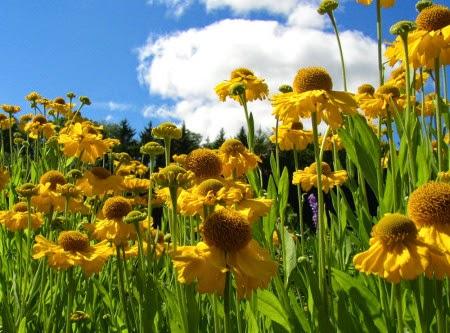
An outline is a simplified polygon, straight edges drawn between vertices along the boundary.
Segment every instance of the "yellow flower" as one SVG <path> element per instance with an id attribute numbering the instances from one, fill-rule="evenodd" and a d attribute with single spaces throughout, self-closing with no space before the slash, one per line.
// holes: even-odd
<path id="1" fill-rule="evenodd" d="M 12 211 L 7 211 L 0 213 L 0 223 L 4 225 L 7 229 L 13 232 L 24 230 L 28 228 L 28 215 L 27 204 L 24 202 L 19 202 L 13 206 Z M 35 213 L 31 212 L 31 228 L 34 230 L 38 229 L 43 223 L 43 217 L 41 213 Z"/>
<path id="2" fill-rule="evenodd" d="M 344 148 L 343 147 L 342 141 L 339 136 L 338 134 L 334 134 L 330 136 L 327 136 L 325 139 L 325 143 L 323 146 L 324 147 L 324 151 L 332 151 L 333 149 L 333 145 L 337 146 L 336 147 L 336 150 L 340 150 Z M 322 146 L 323 141 L 323 136 L 320 136 L 319 139 L 319 146 Z"/>
<path id="3" fill-rule="evenodd" d="M 387 214 L 372 228 L 372 237 L 370 240 L 370 248 L 366 251 L 358 254 L 353 258 L 353 262 L 357 270 L 369 274 L 374 274 L 384 278 L 390 282 L 397 283 L 403 280 L 413 280 L 423 273 L 430 277 L 442 278 L 450 273 L 450 265 L 446 258 L 439 249 L 429 245 L 422 240 L 418 235 L 417 230 L 413 222 L 405 216 L 400 214 Z"/>
<path id="4" fill-rule="evenodd" d="M 423 238 L 425 242 L 439 248 L 450 256 L 450 184 L 438 182 L 431 182 L 421 186 L 411 194 L 408 203 L 408 213 L 411 219 L 419 229 L 419 235 Z"/>
<path id="5" fill-rule="evenodd" d="M 239 202 L 235 205 L 235 209 L 240 213 L 245 216 L 247 220 L 251 223 L 258 221 L 262 217 L 266 215 L 270 212 L 272 201 L 271 199 L 261 198 L 255 198 L 251 199 L 246 199 Z"/>
<path id="6" fill-rule="evenodd" d="M 327 193 L 328 193 L 331 188 L 342 185 L 348 178 L 347 172 L 344 170 L 340 170 L 332 172 L 330 166 L 326 163 L 322 161 L 322 190 Z M 303 170 L 294 171 L 292 183 L 295 184 L 300 184 L 303 190 L 307 192 L 314 186 L 315 187 L 317 186 L 317 182 L 316 161 L 307 167 Z"/>
<path id="7" fill-rule="evenodd" d="M 59 97 L 50 102 L 45 106 L 48 107 L 50 111 L 52 111 L 57 114 L 61 114 L 67 117 L 71 114 L 73 105 L 75 104 L 67 104 L 64 99 L 65 98 Z"/>
<path id="8" fill-rule="evenodd" d="M 40 235 L 36 236 L 36 243 L 33 247 L 33 259 L 39 259 L 47 256 L 49 266 L 56 269 L 66 269 L 75 266 L 80 266 L 87 276 L 100 272 L 104 264 L 112 253 L 111 248 L 106 240 L 95 245 L 91 245 L 87 236 L 77 231 L 62 231 L 58 238 L 58 243 L 52 242 Z"/>
<path id="9" fill-rule="evenodd" d="M 298 151 L 306 149 L 309 144 L 313 142 L 313 136 L 311 131 L 303 131 L 303 125 L 299 122 L 293 122 L 289 123 L 283 124 L 278 127 L 278 143 L 280 150 L 286 151 L 287 150 L 294 150 Z M 274 134 L 270 136 L 271 142 L 276 143 L 276 128 L 274 128 Z"/>
<path id="10" fill-rule="evenodd" d="M 231 94 L 230 91 L 234 85 L 238 84 L 242 84 L 245 90 L 245 97 L 246 101 L 253 101 L 257 99 L 263 100 L 267 97 L 268 93 L 268 87 L 264 80 L 255 76 L 251 70 L 244 68 L 239 68 L 232 71 L 230 76 L 230 80 L 227 80 L 220 83 L 215 87 L 215 91 L 221 101 L 225 101 L 227 97 L 230 97 L 237 101 L 241 103 L 240 99 L 238 95 Z"/>
<path id="11" fill-rule="evenodd" d="M 266 288 L 277 270 L 277 264 L 271 260 L 270 255 L 265 249 L 261 248 L 257 242 L 252 239 L 251 226 L 244 216 L 235 211 L 228 209 L 222 209 L 210 215 L 202 224 L 202 231 L 205 242 L 200 242 L 194 246 L 181 246 L 171 253 L 173 263 L 178 275 L 178 282 L 185 284 L 189 284 L 197 280 L 197 290 L 201 293 L 214 293 L 223 296 L 226 272 L 230 271 L 234 276 L 239 298 L 250 296 L 253 290 L 259 288 Z"/>
<path id="12" fill-rule="evenodd" d="M 377 89 L 373 96 L 368 96 L 359 100 L 359 106 L 363 111 L 366 117 L 370 119 L 374 119 L 379 117 L 386 118 L 388 114 L 388 111 L 393 115 L 395 108 L 400 111 L 403 104 L 403 99 L 400 95 L 400 91 L 397 87 L 390 85 L 383 85 Z"/>
<path id="13" fill-rule="evenodd" d="M 41 95 L 38 93 L 34 91 L 30 92 L 25 98 L 25 100 L 33 102 L 37 102 L 35 101 L 41 98 Z"/>
<path id="14" fill-rule="evenodd" d="M 20 106 L 5 104 L 0 105 L 0 106 L 3 110 L 5 112 L 11 115 L 17 113 L 21 110 Z"/>
<path id="15" fill-rule="evenodd" d="M 236 177 L 240 177 L 249 171 L 254 169 L 261 161 L 259 157 L 248 150 L 239 140 L 235 139 L 227 139 L 222 145 L 219 149 L 218 154 L 222 162 L 222 174 L 226 177 L 230 177 L 234 173 Z"/>
<path id="16" fill-rule="evenodd" d="M 134 176 L 126 176 L 123 180 L 124 189 L 127 191 L 137 193 L 148 192 L 148 190 L 150 185 L 150 181 L 151 180 L 147 179 L 138 178 Z"/>
<path id="17" fill-rule="evenodd" d="M 32 205 L 39 211 L 46 213 L 56 211 L 63 212 L 65 209 L 65 199 L 58 190 L 58 186 L 68 184 L 64 176 L 61 172 L 54 170 L 50 170 L 40 177 L 39 191 L 38 195 L 31 198 Z M 76 198 L 68 198 L 68 210 L 72 212 L 78 212 L 85 214 L 89 212 L 89 210 L 82 201 Z"/>
<path id="18" fill-rule="evenodd" d="M 200 148 L 194 150 L 187 154 L 186 158 L 184 162 L 184 167 L 188 170 L 192 171 L 198 179 L 212 178 L 220 176 L 222 171 L 222 164 L 221 160 L 216 152 L 210 149 L 204 148 Z"/>
<path id="19" fill-rule="evenodd" d="M 3 130 L 7 130 L 13 126 L 15 122 L 15 120 L 14 118 L 10 118 L 3 114 L 0 114 L 0 129 Z"/>
<path id="20" fill-rule="evenodd" d="M 179 208 L 181 214 L 190 216 L 197 215 L 203 216 L 204 211 L 206 208 L 206 206 L 213 206 L 222 199 L 222 195 L 224 192 L 225 186 L 224 182 L 223 182 L 218 179 L 208 179 L 203 181 L 198 185 L 188 190 L 181 191 L 177 199 L 177 204 Z"/>
<path id="21" fill-rule="evenodd" d="M 91 232 L 93 238 L 99 240 L 107 240 L 114 243 L 117 246 L 119 246 L 127 244 L 128 240 L 132 240 L 136 239 L 136 231 L 133 224 L 128 224 L 123 222 L 124 217 L 132 210 L 132 208 L 129 200 L 121 196 L 115 196 L 106 200 L 102 209 L 102 214 L 104 218 L 99 220 L 94 224 L 85 224 L 84 228 Z"/>
<path id="22" fill-rule="evenodd" d="M 392 71 L 390 77 L 385 83 L 387 85 L 391 85 L 396 87 L 401 90 L 404 90 L 406 87 L 406 74 L 403 66 L 401 66 L 396 69 Z M 422 79 L 419 73 L 416 73 L 414 79 L 414 88 L 417 90 L 421 89 L 426 81 L 428 80 L 429 76 L 430 75 L 426 72 L 422 74 Z"/>
<path id="23" fill-rule="evenodd" d="M 386 8 L 388 8 L 394 6 L 395 2 L 395 0 L 381 0 L 380 3 L 381 7 Z M 371 4 L 373 0 L 357 0 L 357 3 L 365 5 L 367 5 L 367 6 Z"/>
<path id="24" fill-rule="evenodd" d="M 146 174 L 148 170 L 148 167 L 136 160 L 131 160 L 124 163 L 119 162 L 121 161 L 114 161 L 114 165 L 116 168 L 115 172 L 117 175 L 124 176 L 135 175 L 142 176 Z"/>
<path id="25" fill-rule="evenodd" d="M 32 118 L 30 122 L 26 123 L 23 127 L 23 130 L 28 133 L 29 137 L 33 139 L 37 139 L 42 136 L 47 139 L 54 135 L 56 126 L 52 123 L 47 121 L 44 115 L 37 115 Z"/>
<path id="26" fill-rule="evenodd" d="M 427 95 L 426 95 L 423 102 L 423 106 L 424 106 L 423 110 L 423 114 L 425 117 L 429 116 L 433 116 L 435 113 L 435 109 L 436 97 L 435 93 L 431 93 Z M 418 102 L 416 107 L 416 111 L 419 116 L 423 115 L 422 114 L 422 102 Z M 446 103 L 445 99 L 443 102 Z"/>
<path id="27" fill-rule="evenodd" d="M 96 196 L 94 195 L 102 196 L 109 193 L 113 193 L 114 194 L 119 193 L 124 190 L 123 177 L 115 175 L 111 175 L 110 171 L 102 167 L 93 167 L 92 169 L 85 172 L 82 178 L 79 179 L 76 184 L 87 196 Z"/>
<path id="28" fill-rule="evenodd" d="M 6 186 L 8 183 L 10 179 L 10 176 L 8 170 L 3 167 L 0 167 L 0 190 L 3 190 Z"/>
<path id="29" fill-rule="evenodd" d="M 332 79 L 325 69 L 318 67 L 308 67 L 299 70 L 294 80 L 292 92 L 278 94 L 272 97 L 273 114 L 278 119 L 284 122 L 295 122 L 299 118 L 311 118 L 312 113 L 316 113 L 318 122 L 323 118 L 332 128 L 339 128 L 343 122 L 342 113 L 349 114 L 355 114 L 357 105 L 351 93 L 332 91 Z"/>
<path id="30" fill-rule="evenodd" d="M 97 159 L 101 157 L 110 149 L 115 145 L 118 144 L 118 140 L 114 139 L 104 139 L 101 133 L 99 132 L 101 128 L 95 126 L 91 123 L 87 121 L 81 123 L 78 122 L 67 126 L 62 129 L 58 138 L 58 143 L 63 145 L 63 154 L 69 157 L 76 156 L 84 162 L 94 164 Z"/>
<path id="31" fill-rule="evenodd" d="M 237 186 L 232 182 L 217 178 L 205 179 L 197 185 L 187 190 L 180 191 L 177 201 L 178 207 L 181 214 L 190 216 L 197 215 L 204 216 L 205 209 L 208 207 L 212 207 L 219 203 L 225 205 L 232 205 L 244 199 L 243 189 Z"/>
<path id="32" fill-rule="evenodd" d="M 447 6 L 437 5 L 432 5 L 422 10 L 418 15 L 416 19 L 417 29 L 408 34 L 408 49 L 410 64 L 415 68 L 424 67 L 430 69 L 434 69 L 435 59 L 439 58 L 440 65 L 446 65 L 450 64 L 450 11 Z M 402 45 L 402 41 L 399 35 L 394 42 L 386 51 L 386 56 L 390 61 L 391 66 L 404 59 L 404 50 Z"/>

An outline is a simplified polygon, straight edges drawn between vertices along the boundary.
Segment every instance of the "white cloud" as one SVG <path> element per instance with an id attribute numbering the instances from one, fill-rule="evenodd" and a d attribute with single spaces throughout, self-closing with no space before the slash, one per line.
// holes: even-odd
<path id="1" fill-rule="evenodd" d="M 185 11 L 193 2 L 193 0 L 149 0 L 148 3 L 152 5 L 156 3 L 163 4 L 168 7 L 169 12 L 175 16 L 178 17 L 182 15 Z"/>
<path id="2" fill-rule="evenodd" d="M 113 101 L 109 101 L 107 102 L 98 102 L 94 103 L 94 106 L 101 109 L 104 109 L 112 111 L 127 111 L 132 109 L 133 108 L 133 104 L 115 102 Z"/>
<path id="3" fill-rule="evenodd" d="M 113 115 L 109 114 L 105 117 L 105 121 L 110 122 L 114 119 Z"/>
<path id="4" fill-rule="evenodd" d="M 281 84 L 291 83 L 298 69 L 307 66 L 325 66 L 334 79 L 334 89 L 342 89 L 341 68 L 338 49 L 334 33 L 324 30 L 325 23 L 321 17 L 317 20 L 310 4 L 293 11 L 286 24 L 275 21 L 270 21 L 239 19 L 228 19 L 216 22 L 203 28 L 195 28 L 151 39 L 139 50 L 139 61 L 138 72 L 141 83 L 146 85 L 150 93 L 173 101 L 174 106 L 170 108 L 170 116 L 174 119 L 184 120 L 189 128 L 209 137 L 214 137 L 218 130 L 223 127 L 229 135 L 233 135 L 243 123 L 244 117 L 240 106 L 232 101 L 224 103 L 219 102 L 214 92 L 215 85 L 228 77 L 231 70 L 238 67 L 246 67 L 252 69 L 256 75 L 265 78 L 271 92 L 275 93 Z M 376 42 L 357 31 L 343 31 L 341 36 L 347 68 L 348 86 L 352 90 L 363 83 L 375 83 L 377 78 L 376 53 Z M 272 127 L 274 122 L 269 101 L 250 103 L 249 108 L 255 114 L 256 125 L 264 129 Z M 159 116 L 165 114 L 153 106 L 152 112 L 147 112 L 147 116 Z"/>
<path id="5" fill-rule="evenodd" d="M 179 16 L 183 14 L 186 9 L 196 2 L 203 4 L 208 12 L 221 9 L 229 9 L 236 15 L 244 15 L 251 12 L 262 11 L 269 13 L 285 16 L 289 16 L 299 5 L 311 5 L 316 9 L 321 0 L 282 0 L 278 1 L 272 0 L 197 0 L 148 0 L 149 4 L 154 4 L 156 3 L 166 5 L 170 13 Z"/>

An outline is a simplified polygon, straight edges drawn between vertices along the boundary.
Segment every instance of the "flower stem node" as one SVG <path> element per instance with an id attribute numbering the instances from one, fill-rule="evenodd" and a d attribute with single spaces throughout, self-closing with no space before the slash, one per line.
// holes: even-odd
<path id="1" fill-rule="evenodd" d="M 138 211 L 135 210 L 128 213 L 124 219 L 124 223 L 131 224 L 135 224 L 145 220 L 148 214 Z"/>
<path id="2" fill-rule="evenodd" d="M 400 21 L 391 26 L 390 31 L 391 34 L 396 35 L 403 36 L 407 36 L 408 33 L 416 29 L 417 27 L 416 23 L 412 21 L 408 21 L 404 20 L 405 21 Z"/>
<path id="3" fill-rule="evenodd" d="M 35 185 L 31 183 L 25 183 L 16 189 L 16 192 L 21 196 L 25 198 L 29 198 L 38 194 L 38 187 Z"/>
<path id="4" fill-rule="evenodd" d="M 358 94 L 366 94 L 373 95 L 375 93 L 375 89 L 372 85 L 368 84 L 364 84 L 358 87 Z"/>
<path id="5" fill-rule="evenodd" d="M 240 96 L 245 94 L 245 89 L 246 89 L 244 84 L 242 83 L 234 83 L 230 88 L 229 94 L 232 96 Z"/>
<path id="6" fill-rule="evenodd" d="M 79 99 L 82 104 L 90 106 L 88 105 L 91 105 L 91 100 L 86 96 L 80 96 Z"/>
<path id="7" fill-rule="evenodd" d="M 291 86 L 287 84 L 285 84 L 281 85 L 278 89 L 281 93 L 288 93 L 293 92 L 293 90 L 292 86 Z"/>
<path id="8" fill-rule="evenodd" d="M 338 1 L 334 0 L 323 0 L 321 4 L 319 6 L 317 10 L 317 12 L 321 15 L 323 15 L 331 13 L 338 8 L 339 4 Z"/>
<path id="9" fill-rule="evenodd" d="M 158 173 L 154 173 L 152 177 L 157 184 L 162 187 L 176 188 L 179 187 L 185 187 L 189 185 L 193 177 L 193 173 L 175 164 L 171 164 L 166 167 L 161 169 L 160 169 Z"/>
<path id="10" fill-rule="evenodd" d="M 174 124 L 170 122 L 163 122 L 156 127 L 152 129 L 152 135 L 158 138 L 165 139 L 180 139 L 182 136 L 182 132 L 180 128 L 179 128 Z"/>
<path id="11" fill-rule="evenodd" d="M 420 12 L 426 8 L 427 8 L 433 5 L 433 2 L 430 0 L 421 0 L 417 2 L 415 6 L 416 6 L 417 11 Z"/>
<path id="12" fill-rule="evenodd" d="M 143 146 L 140 149 L 141 154 L 146 155 L 150 155 L 148 156 L 153 157 L 164 154 L 164 150 L 165 151 L 163 146 L 156 142 L 152 141 L 147 143 Z"/>

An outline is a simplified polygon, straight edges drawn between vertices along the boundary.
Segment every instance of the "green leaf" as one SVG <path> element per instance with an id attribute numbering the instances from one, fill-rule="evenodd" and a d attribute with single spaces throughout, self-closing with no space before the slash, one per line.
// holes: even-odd
<path id="1" fill-rule="evenodd" d="M 289 172 L 287 168 L 288 167 L 284 167 L 279 183 L 278 190 L 279 204 L 279 208 L 280 216 L 282 213 L 283 215 L 286 208 L 288 202 L 289 188 Z"/>
<path id="2" fill-rule="evenodd" d="M 277 192 L 274 179 L 271 175 L 269 178 L 267 192 L 267 198 L 272 199 L 272 204 L 270 212 L 267 216 L 263 218 L 263 228 L 266 240 L 271 243 L 272 239 L 272 235 L 275 228 L 277 217 L 278 209 Z"/>
<path id="3" fill-rule="evenodd" d="M 288 316 L 277 298 L 274 294 L 266 290 L 260 290 L 257 295 L 257 303 L 258 309 L 261 313 L 280 325 L 289 332 L 291 332 L 291 327 L 289 321 Z"/>
<path id="4" fill-rule="evenodd" d="M 354 278 L 343 272 L 337 269 L 332 268 L 333 288 L 337 291 L 342 289 L 356 305 L 354 308 L 360 312 L 364 318 L 363 324 L 372 332 L 386 332 L 387 330 L 386 324 L 383 318 L 381 307 L 377 298 L 367 287 L 363 285 L 359 279 Z"/>
<path id="5" fill-rule="evenodd" d="M 286 277 L 285 282 L 285 286 L 286 288 L 289 280 L 289 277 L 296 266 L 297 264 L 296 245 L 291 234 L 289 233 L 287 228 L 285 226 L 284 230 L 280 230 L 283 234 L 284 240 L 283 244 L 285 251 L 286 256 L 284 266 Z"/>

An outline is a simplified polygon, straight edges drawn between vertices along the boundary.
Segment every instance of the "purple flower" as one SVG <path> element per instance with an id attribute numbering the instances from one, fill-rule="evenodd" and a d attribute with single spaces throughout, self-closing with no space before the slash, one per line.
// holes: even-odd
<path id="1" fill-rule="evenodd" d="M 308 202 L 313 214 L 312 218 L 314 227 L 316 228 L 317 227 L 318 215 L 318 205 L 316 197 L 313 193 L 308 196 Z"/>

